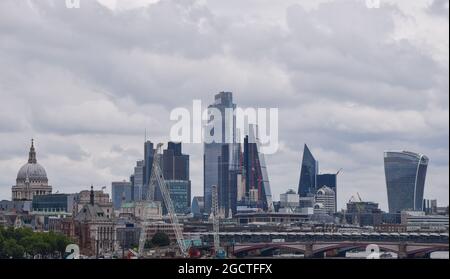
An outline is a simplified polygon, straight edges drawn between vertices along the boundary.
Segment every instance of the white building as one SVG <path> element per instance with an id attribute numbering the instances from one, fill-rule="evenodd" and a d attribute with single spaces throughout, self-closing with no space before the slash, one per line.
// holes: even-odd
<path id="1" fill-rule="evenodd" d="M 331 215 L 337 212 L 335 210 L 336 208 L 336 201 L 335 194 L 334 190 L 326 186 L 323 186 L 318 190 L 316 194 L 315 199 L 316 204 L 314 208 L 314 213 L 316 213 L 316 209 L 322 213 L 323 211 L 326 215 L 327 214 Z"/>
<path id="2" fill-rule="evenodd" d="M 287 192 L 280 195 L 280 207 L 283 208 L 295 208 L 299 207 L 300 201 L 299 203 L 300 198 L 298 194 L 293 190 L 288 190 Z"/>
<path id="3" fill-rule="evenodd" d="M 407 231 L 426 231 L 435 232 L 448 231 L 449 227 L 449 216 L 437 215 L 426 215 L 425 212 L 417 211 L 403 211 L 401 214 L 401 219 L 402 225 L 406 225 Z"/>

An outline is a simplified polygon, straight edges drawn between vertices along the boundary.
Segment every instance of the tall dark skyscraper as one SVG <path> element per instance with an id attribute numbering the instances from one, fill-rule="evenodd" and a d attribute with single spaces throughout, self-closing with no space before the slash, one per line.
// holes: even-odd
<path id="1" fill-rule="evenodd" d="M 144 144 L 144 179 L 143 183 L 144 187 L 143 195 L 145 196 L 149 194 L 147 192 L 148 190 L 152 171 L 153 159 L 155 150 L 154 148 L 154 144 L 150 141 L 146 141 Z"/>
<path id="2" fill-rule="evenodd" d="M 256 126 L 251 125 L 249 131 L 249 135 L 244 138 L 243 170 L 243 174 L 245 178 L 245 201 L 248 205 L 255 206 L 264 210 L 273 210 L 273 205 L 272 200 L 271 189 L 265 162 L 264 154 L 261 153 L 259 149 L 259 140 L 257 136 Z"/>
<path id="3" fill-rule="evenodd" d="M 314 157 L 306 144 L 305 143 L 304 149 L 301 170 L 299 185 L 298 192 L 301 197 L 313 196 L 316 192 L 318 169 L 318 163 Z"/>
<path id="4" fill-rule="evenodd" d="M 163 151 L 163 170 L 164 176 L 166 180 L 189 180 L 189 155 L 182 154 L 182 147 L 181 143 L 177 143 L 169 142 L 167 149 Z"/>
<path id="5" fill-rule="evenodd" d="M 219 187 L 220 180 L 219 170 L 223 164 L 224 156 L 222 156 L 223 149 L 221 148 L 225 145 L 229 145 L 234 146 L 236 139 L 236 121 L 234 115 L 227 115 L 226 111 L 229 110 L 234 111 L 236 106 L 233 102 L 233 97 L 231 92 L 221 92 L 215 96 L 215 102 L 208 107 L 208 123 L 204 130 L 207 138 L 214 138 L 219 142 L 205 142 L 204 147 L 204 206 L 206 214 L 211 212 L 212 198 L 212 187 L 215 185 Z M 228 158 L 230 167 L 235 164 L 231 163 L 235 160 L 233 151 L 231 151 L 236 149 L 234 147 L 227 149 L 230 153 Z M 220 112 L 220 119 L 213 112 L 217 110 Z M 226 185 L 223 181 L 221 184 Z M 219 188 L 219 194 L 221 191 Z"/>
<path id="6" fill-rule="evenodd" d="M 337 210 L 337 179 L 338 173 L 334 174 L 319 174 L 319 162 L 315 159 L 308 146 L 305 143 L 304 149 L 300 177 L 298 192 L 301 197 L 311 197 L 315 196 L 318 190 L 324 186 L 328 187 L 334 191 L 335 203 L 334 201 L 335 209 L 335 213 Z"/>
<path id="7" fill-rule="evenodd" d="M 182 154 L 182 147 L 181 143 L 177 143 L 169 142 L 167 149 L 163 150 L 161 166 L 164 178 L 168 185 L 170 195 L 174 203 L 176 213 L 186 213 L 190 211 L 191 201 L 191 184 L 189 172 L 189 155 Z M 155 188 L 155 200 L 163 202 L 162 194 L 159 188 Z M 163 207 L 163 213 L 167 213 L 164 205 Z"/>
<path id="8" fill-rule="evenodd" d="M 392 213 L 396 213 L 405 210 L 410 210 L 423 211 L 423 199 L 426 175 L 429 160 L 427 156 L 411 152 L 404 151 L 402 152 L 385 152 L 384 156 L 385 172 L 388 198 L 389 212 Z"/>

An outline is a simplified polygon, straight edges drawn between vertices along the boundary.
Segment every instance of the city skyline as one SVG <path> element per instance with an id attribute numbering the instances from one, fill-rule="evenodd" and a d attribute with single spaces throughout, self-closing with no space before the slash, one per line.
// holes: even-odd
<path id="1" fill-rule="evenodd" d="M 160 1 L 145 8 L 129 9 L 122 2 L 115 13 L 92 1 L 82 1 L 82 8 L 70 10 L 41 1 L 32 8 L 24 1 L 5 0 L 0 2 L 0 38 L 4 43 L 0 49 L 0 92 L 4 106 L 0 113 L 0 199 L 11 199 L 10 190 L 16 179 L 17 170 L 26 162 L 30 138 L 35 138 L 40 162 L 44 165 L 54 192 L 76 192 L 93 184 L 110 187 L 112 181 L 127 180 L 137 160 L 144 160 L 142 147 L 145 129 L 151 142 L 168 142 L 170 129 L 169 112 L 176 107 L 189 107 L 193 99 L 199 99 L 207 105 L 219 91 L 233 91 L 235 103 L 243 107 L 280 107 L 280 149 L 278 153 L 265 157 L 274 200 L 289 189 L 297 189 L 303 145 L 308 144 L 326 174 L 344 168 L 338 179 L 338 209 L 343 208 L 350 197 L 358 192 L 367 200 L 379 203 L 381 208 L 387 211 L 387 195 L 382 153 L 389 150 L 408 150 L 425 154 L 430 158 L 426 180 L 424 198 L 438 198 L 439 204 L 448 205 L 449 166 L 448 151 L 448 9 L 438 1 L 384 1 L 380 9 L 369 9 L 360 0 L 316 4 L 322 1 L 279 1 L 275 10 L 271 3 L 262 3 L 254 10 L 254 0 L 242 5 L 238 14 L 232 14 L 233 2 L 213 1 L 191 1 L 179 6 L 173 1 Z M 183 145 L 183 151 L 191 156 L 192 197 L 203 195 L 203 145 Z M 85 46 L 89 41 L 94 49 L 102 49 L 101 54 Z M 52 34 L 61 34 L 58 43 L 51 39 Z M 134 27 L 126 31 L 122 28 L 126 23 Z M 104 20 L 94 21 L 93 14 Z M 413 18 L 413 23 L 401 15 Z M 140 12 L 152 17 L 139 16 Z M 36 38 L 36 26 L 40 36 Z"/>

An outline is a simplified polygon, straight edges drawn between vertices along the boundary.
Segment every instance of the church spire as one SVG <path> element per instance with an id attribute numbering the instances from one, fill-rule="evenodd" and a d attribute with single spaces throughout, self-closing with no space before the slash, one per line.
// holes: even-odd
<path id="1" fill-rule="evenodd" d="M 94 206 L 95 200 L 95 196 L 94 192 L 93 185 L 91 185 L 90 198 L 90 203 L 93 207 Z"/>
<path id="2" fill-rule="evenodd" d="M 36 164 L 37 162 L 36 156 L 36 152 L 34 146 L 34 139 L 31 140 L 31 145 L 29 153 L 29 158 L 28 163 L 32 164 Z"/>

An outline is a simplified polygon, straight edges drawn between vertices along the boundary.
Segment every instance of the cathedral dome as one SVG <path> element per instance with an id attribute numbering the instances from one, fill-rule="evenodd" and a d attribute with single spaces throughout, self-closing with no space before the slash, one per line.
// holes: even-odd
<path id="1" fill-rule="evenodd" d="M 23 183 L 27 182 L 40 184 L 38 183 L 47 184 L 48 182 L 47 175 L 45 170 L 43 166 L 37 163 L 36 156 L 33 140 L 32 143 L 29 154 L 29 159 L 27 163 L 21 167 L 18 172 L 16 182 L 19 183 Z"/>

